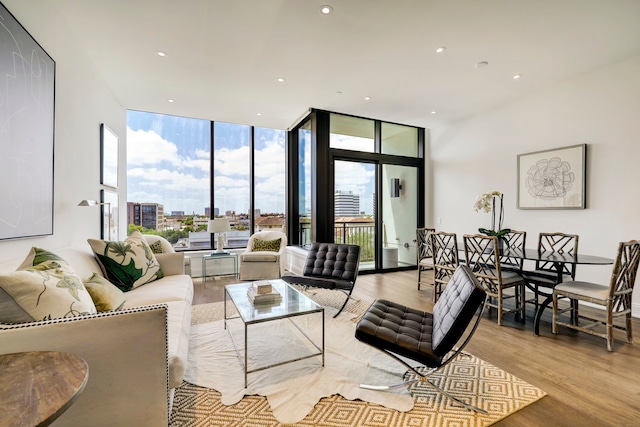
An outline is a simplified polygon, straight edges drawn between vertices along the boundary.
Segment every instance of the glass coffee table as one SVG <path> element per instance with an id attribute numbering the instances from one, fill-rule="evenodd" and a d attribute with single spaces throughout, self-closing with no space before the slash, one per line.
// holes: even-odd
<path id="1" fill-rule="evenodd" d="M 281 302 L 254 304 L 248 298 L 247 291 L 253 283 L 230 284 L 225 286 L 224 311 L 224 327 L 228 330 L 238 357 L 243 364 L 245 389 L 247 385 L 247 375 L 251 373 L 313 357 L 321 357 L 321 363 L 324 367 L 324 337 L 325 333 L 324 308 L 285 282 L 279 279 L 268 281 L 272 286 L 276 290 L 281 294 L 282 298 Z M 248 332 L 249 326 L 272 321 L 288 321 L 302 336 L 308 345 L 309 351 L 297 357 L 276 362 L 250 369 L 248 368 L 249 356 L 249 337 Z M 309 331 L 304 331 L 295 321 L 295 317 L 317 314 L 321 316 L 321 333 L 320 344 L 313 341 L 308 334 Z M 244 327 L 244 346 L 238 347 L 234 335 L 228 327 L 228 322 L 234 319 L 240 319 Z M 238 316 L 228 318 L 227 305 L 229 298 L 237 310 Z M 275 341 L 273 345 L 279 345 Z"/>

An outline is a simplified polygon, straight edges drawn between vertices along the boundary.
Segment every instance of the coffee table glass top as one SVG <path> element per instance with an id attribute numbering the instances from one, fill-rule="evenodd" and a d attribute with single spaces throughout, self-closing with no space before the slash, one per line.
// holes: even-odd
<path id="1" fill-rule="evenodd" d="M 279 292 L 282 296 L 282 300 L 278 303 L 253 304 L 249 299 L 247 295 L 247 291 L 252 285 L 252 283 L 245 283 L 226 285 L 225 289 L 236 307 L 239 314 L 245 324 L 254 323 L 281 318 L 285 318 L 306 313 L 311 313 L 321 311 L 324 309 L 312 300 L 282 280 L 277 280 L 269 280 L 273 288 Z"/>

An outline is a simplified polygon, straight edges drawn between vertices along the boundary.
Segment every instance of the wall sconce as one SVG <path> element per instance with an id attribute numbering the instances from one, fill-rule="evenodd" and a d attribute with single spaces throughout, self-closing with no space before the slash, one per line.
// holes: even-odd
<path id="1" fill-rule="evenodd" d="M 390 197 L 395 198 L 400 197 L 400 190 L 402 189 L 402 185 L 400 183 L 400 179 L 398 178 L 391 178 L 390 183 Z"/>

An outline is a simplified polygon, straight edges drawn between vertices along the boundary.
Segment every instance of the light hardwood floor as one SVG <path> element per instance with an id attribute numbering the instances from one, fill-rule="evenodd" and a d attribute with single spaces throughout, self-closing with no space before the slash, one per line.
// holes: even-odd
<path id="1" fill-rule="evenodd" d="M 547 310 L 543 316 L 540 328 L 540 336 L 533 335 L 533 307 L 528 305 L 526 323 L 515 322 L 512 315 L 505 316 L 504 326 L 497 326 L 495 310 L 486 312 L 475 335 L 467 346 L 469 352 L 546 391 L 549 395 L 499 422 L 495 426 L 598 426 L 640 426 L 640 342 L 625 344 L 623 332 L 618 331 L 614 352 L 608 353 L 604 339 L 560 328 L 558 336 L 551 333 L 551 309 Z M 417 290 L 417 271 L 395 273 L 360 275 L 353 293 L 354 297 L 382 298 L 427 311 L 432 311 L 432 288 Z M 194 304 L 221 300 L 223 293 L 222 285 L 210 280 L 203 284 L 196 280 Z M 640 319 L 634 319 L 633 326 L 636 338 L 640 327 Z"/>

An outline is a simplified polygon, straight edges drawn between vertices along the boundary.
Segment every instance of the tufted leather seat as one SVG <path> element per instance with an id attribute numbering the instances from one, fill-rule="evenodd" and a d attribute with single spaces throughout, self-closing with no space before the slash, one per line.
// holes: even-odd
<path id="1" fill-rule="evenodd" d="M 395 386 L 382 387 L 361 385 L 361 387 L 376 389 L 390 389 L 411 384 L 417 381 L 426 381 L 426 377 L 448 363 L 460 353 L 471 337 L 476 328 L 485 305 L 487 293 L 466 265 L 461 265 L 456 270 L 441 296 L 435 305 L 432 313 L 411 308 L 383 299 L 375 300 L 357 324 L 355 335 L 357 339 L 375 347 L 395 358 L 417 374 L 420 378 Z M 412 359 L 432 369 L 425 375 L 397 356 Z M 486 411 L 467 404 L 447 394 L 451 398 L 471 409 L 486 413 Z M 463 337 L 476 316 L 470 332 Z M 429 382 L 433 386 L 442 392 L 440 388 Z"/>
<path id="2" fill-rule="evenodd" d="M 360 247 L 357 245 L 347 244 L 323 243 L 313 242 L 309 250 L 302 275 L 285 275 L 281 279 L 289 283 L 321 288 L 341 290 L 347 293 L 347 299 L 336 315 L 337 316 L 344 308 L 353 290 L 358 273 Z"/>

